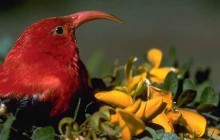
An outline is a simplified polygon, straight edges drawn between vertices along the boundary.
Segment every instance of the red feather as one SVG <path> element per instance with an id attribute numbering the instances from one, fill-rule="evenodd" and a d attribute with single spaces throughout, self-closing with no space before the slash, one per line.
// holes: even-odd
<path id="1" fill-rule="evenodd" d="M 15 98 L 19 100 L 26 96 L 31 97 L 36 97 L 41 102 L 47 102 L 52 104 L 52 109 L 50 112 L 50 116 L 56 116 L 63 113 L 69 109 L 72 100 L 75 95 L 78 94 L 88 87 L 88 76 L 86 68 L 79 58 L 79 53 L 75 36 L 75 29 L 82 24 L 91 20 L 103 18 L 121 22 L 118 18 L 106 13 L 98 11 L 85 11 L 62 17 L 49 18 L 35 23 L 28 27 L 21 35 L 5 59 L 5 60 L 0 68 L 0 98 Z"/>

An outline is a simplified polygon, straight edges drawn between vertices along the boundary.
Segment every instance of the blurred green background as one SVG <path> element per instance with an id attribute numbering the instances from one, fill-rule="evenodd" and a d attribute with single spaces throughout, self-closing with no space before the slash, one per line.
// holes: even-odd
<path id="1" fill-rule="evenodd" d="M 161 0 L 105 0 L 0 0 L 0 57 L 3 58 L 24 29 L 31 24 L 37 21 L 48 17 L 65 15 L 84 10 L 102 10 L 113 14 L 121 18 L 125 22 L 125 26 L 108 21 L 95 21 L 80 27 L 77 31 L 77 35 L 81 58 L 86 64 L 90 71 L 92 76 L 100 76 L 109 71 L 115 60 L 119 59 L 121 64 L 124 64 L 130 56 L 135 56 L 142 57 L 150 48 L 155 47 L 162 49 L 166 55 L 171 47 L 176 47 L 178 58 L 181 64 L 192 59 L 194 63 L 192 71 L 199 67 L 201 68 L 212 67 L 211 78 L 218 88 L 220 84 L 220 67 L 219 63 L 220 57 L 220 1 L 218 0 L 168 0 L 169 1 Z"/>

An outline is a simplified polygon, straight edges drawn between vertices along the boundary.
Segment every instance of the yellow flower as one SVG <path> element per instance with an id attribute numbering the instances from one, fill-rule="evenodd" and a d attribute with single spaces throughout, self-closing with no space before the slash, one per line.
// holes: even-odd
<path id="1" fill-rule="evenodd" d="M 144 82 L 146 79 L 147 73 L 145 72 L 139 75 L 137 75 L 129 79 L 127 85 L 128 91 L 130 92 L 140 83 Z"/>
<path id="2" fill-rule="evenodd" d="M 166 104 L 161 97 L 156 98 L 152 99 L 151 99 L 147 101 L 142 101 L 141 104 L 140 109 L 135 113 L 135 117 L 136 115 L 139 119 L 140 118 L 145 121 L 149 121 L 155 117 L 163 111 L 166 106 Z"/>
<path id="3" fill-rule="evenodd" d="M 209 127 L 208 126 L 207 131 L 211 133 L 211 134 L 220 135 L 220 130 L 214 127 Z"/>
<path id="4" fill-rule="evenodd" d="M 147 101 L 141 101 L 140 99 L 136 100 L 133 104 L 123 109 L 126 111 L 126 112 L 134 114 L 136 118 L 142 119 L 144 121 L 149 121 L 155 117 L 163 111 L 166 106 L 166 103 L 164 103 L 162 98 L 158 97 Z M 119 121 L 119 113 L 118 115 L 117 113 L 110 116 L 110 119 L 112 123 L 118 123 Z"/>
<path id="5" fill-rule="evenodd" d="M 153 99 L 158 97 L 162 97 L 164 103 L 165 102 L 167 104 L 165 109 L 167 110 L 171 110 L 172 106 L 173 108 L 172 92 L 163 90 L 152 86 L 148 86 L 148 99 Z"/>
<path id="6" fill-rule="evenodd" d="M 153 119 L 152 118 L 152 122 L 160 125 L 163 126 L 166 132 L 173 132 L 173 125 L 178 124 L 179 124 L 185 127 L 193 137 L 200 137 L 204 134 L 206 126 L 206 120 L 203 116 L 196 112 L 188 109 L 178 108 L 173 107 L 172 94 L 171 92 L 162 90 L 158 88 L 152 86 L 148 86 L 148 98 L 150 99 L 154 99 L 160 97 L 162 98 L 165 103 L 167 103 L 167 107 L 164 109 L 163 113 L 160 114 Z"/>
<path id="7" fill-rule="evenodd" d="M 126 140 L 130 140 L 131 138 L 131 136 L 135 136 L 143 132 L 145 128 L 145 126 L 144 122 L 140 119 L 134 116 L 134 114 L 128 112 L 121 109 L 117 109 L 116 111 L 119 115 L 119 125 L 122 129 L 123 127 L 121 134 L 123 139 Z"/>
<path id="8" fill-rule="evenodd" d="M 163 82 L 167 75 L 170 71 L 178 71 L 175 68 L 171 67 L 162 67 L 162 68 L 160 67 L 162 59 L 163 54 L 161 50 L 154 48 L 150 50 L 149 49 L 147 56 L 147 57 L 149 61 L 153 66 L 153 67 L 149 72 L 150 76 L 150 80 L 153 82 L 155 82 L 159 83 Z"/>
<path id="9" fill-rule="evenodd" d="M 180 108 L 181 109 L 178 109 L 180 112 L 182 116 L 181 118 L 180 116 L 179 124 L 184 126 L 191 134 L 191 136 L 195 137 L 199 137 L 203 136 L 203 135 L 205 132 L 206 127 L 206 123 L 207 123 L 205 118 L 201 115 L 194 111 L 193 110 Z"/>
<path id="10" fill-rule="evenodd" d="M 166 113 L 166 115 L 169 120 L 172 124 L 178 124 L 181 116 L 182 116 L 182 115 L 178 109 L 172 109 L 172 110 Z"/>
<path id="11" fill-rule="evenodd" d="M 140 99 L 133 101 L 131 96 L 128 94 L 120 91 L 114 90 L 111 91 L 99 92 L 95 94 L 95 97 L 99 100 L 106 103 L 111 105 L 116 108 L 115 110 L 115 114 L 110 114 L 110 122 L 114 125 L 119 125 L 122 129 L 121 135 L 123 139 L 127 140 L 131 139 L 132 136 L 135 136 L 141 133 L 145 129 L 145 125 L 144 123 L 145 121 L 149 121 L 155 117 L 163 111 L 167 104 L 163 102 L 163 98 L 161 97 L 154 98 L 147 101 L 143 101 Z"/>
<path id="12" fill-rule="evenodd" d="M 152 120 L 153 123 L 160 125 L 164 128 L 165 132 L 170 133 L 170 132 L 174 132 L 174 130 L 173 125 L 167 117 L 165 113 L 164 112 L 160 114 L 153 119 Z"/>
<path id="13" fill-rule="evenodd" d="M 114 106 L 125 107 L 130 106 L 128 105 L 132 104 L 132 100 L 131 96 L 123 92 L 115 90 L 111 90 L 113 91 L 105 91 L 99 92 L 95 94 L 95 98 L 101 101 Z"/>

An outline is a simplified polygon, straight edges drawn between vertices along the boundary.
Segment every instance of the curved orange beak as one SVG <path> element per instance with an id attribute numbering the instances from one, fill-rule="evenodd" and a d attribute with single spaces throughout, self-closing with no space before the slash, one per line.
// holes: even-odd
<path id="1" fill-rule="evenodd" d="M 93 20 L 100 19 L 106 19 L 114 21 L 119 23 L 123 23 L 123 21 L 117 17 L 112 15 L 105 12 L 99 11 L 84 11 L 76 13 L 75 13 L 71 15 L 69 15 L 73 20 L 73 24 L 74 28 L 76 28 L 85 23 Z"/>

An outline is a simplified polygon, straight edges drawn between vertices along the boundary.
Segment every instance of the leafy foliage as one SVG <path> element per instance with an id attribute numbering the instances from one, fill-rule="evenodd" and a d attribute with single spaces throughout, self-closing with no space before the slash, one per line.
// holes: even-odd
<path id="1" fill-rule="evenodd" d="M 48 127 L 38 128 L 35 130 L 34 131 L 31 138 L 34 140 L 55 140 L 55 131 L 53 127 L 49 126 Z"/>
<path id="2" fill-rule="evenodd" d="M 163 58 L 163 54 L 161 50 L 154 48 L 147 53 L 146 61 L 136 64 L 138 60 L 137 57 L 131 57 L 126 64 L 122 65 L 116 64 L 111 74 L 103 78 L 95 78 L 91 79 L 95 94 L 95 102 L 99 102 L 99 108 L 93 114 L 85 114 L 86 119 L 82 124 L 76 123 L 77 108 L 75 112 L 75 116 L 64 118 L 60 121 L 57 129 L 50 126 L 42 127 L 37 127 L 33 132 L 31 138 L 34 140 L 55 139 L 55 138 L 72 140 L 77 139 L 150 139 L 154 140 L 159 139 L 165 140 L 168 139 L 172 140 L 200 138 L 217 139 L 220 137 L 220 121 L 218 112 L 220 107 L 219 104 L 219 96 L 214 89 L 208 77 L 209 72 L 204 72 L 198 71 L 195 78 L 191 77 L 190 70 L 191 62 L 178 67 L 176 51 L 172 47 L 170 54 L 167 58 Z M 1 138 L 7 139 L 13 122 L 16 117 L 10 116 L 2 125 L 0 134 Z M 198 78 L 204 74 L 204 78 Z M 58 133 L 54 130 L 58 129 Z M 219 133 L 215 133 L 218 129 Z"/>
<path id="3" fill-rule="evenodd" d="M 3 140 L 7 140 L 9 137 L 10 131 L 12 124 L 15 119 L 15 117 L 11 115 L 12 116 L 9 116 L 3 125 L 3 127 L 1 129 L 0 138 Z"/>

